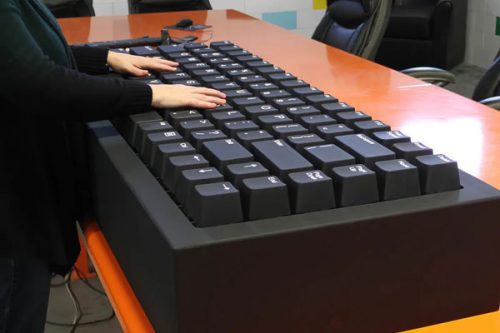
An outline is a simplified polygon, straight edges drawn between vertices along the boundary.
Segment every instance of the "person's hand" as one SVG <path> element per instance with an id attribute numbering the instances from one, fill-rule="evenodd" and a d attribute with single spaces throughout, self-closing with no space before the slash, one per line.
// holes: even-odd
<path id="1" fill-rule="evenodd" d="M 136 76 L 145 76 L 149 74 L 148 70 L 167 71 L 173 71 L 178 67 L 178 63 L 172 61 L 149 57 L 144 57 L 109 51 L 106 63 L 116 71 L 123 74 L 130 74 Z"/>
<path id="2" fill-rule="evenodd" d="M 152 106 L 159 108 L 174 108 L 186 106 L 197 108 L 214 108 L 225 103 L 225 95 L 221 92 L 210 88 L 196 87 L 181 85 L 171 85 L 161 84 L 159 85 L 150 85 L 153 93 L 152 102 Z"/>

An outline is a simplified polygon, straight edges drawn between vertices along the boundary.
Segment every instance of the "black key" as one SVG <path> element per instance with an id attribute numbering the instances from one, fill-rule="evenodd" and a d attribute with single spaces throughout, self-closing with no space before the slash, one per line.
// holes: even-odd
<path id="1" fill-rule="evenodd" d="M 201 151 L 215 167 L 222 171 L 224 171 L 227 165 L 230 164 L 249 162 L 253 161 L 254 159 L 253 155 L 244 147 L 234 139 L 224 139 L 222 140 L 218 140 L 203 142 Z"/>
<path id="2" fill-rule="evenodd" d="M 229 100 L 236 98 L 251 97 L 253 96 L 252 93 L 251 93 L 245 89 L 241 89 L 237 90 L 228 90 L 224 92 L 226 96 L 226 99 Z"/>
<path id="3" fill-rule="evenodd" d="M 379 132 L 372 133 L 372 137 L 377 141 L 385 146 L 389 148 L 392 147 L 393 144 L 397 143 L 406 142 L 410 142 L 411 138 L 399 131 L 383 131 Z"/>
<path id="4" fill-rule="evenodd" d="M 209 67 L 207 64 L 199 62 L 200 63 L 188 63 L 183 65 L 183 67 L 186 71 L 191 72 L 195 70 L 206 69 L 210 69 L 210 65 Z"/>
<path id="5" fill-rule="evenodd" d="M 293 94 L 300 98 L 305 98 L 306 96 L 323 94 L 325 93 L 321 90 L 317 88 L 313 87 L 300 87 L 298 88 L 293 88 L 292 91 Z"/>
<path id="6" fill-rule="evenodd" d="M 275 66 L 270 66 L 268 67 L 260 67 L 256 68 L 256 71 L 262 75 L 268 77 L 270 76 L 268 75 L 274 74 L 285 73 L 285 71 L 279 67 Z"/>
<path id="7" fill-rule="evenodd" d="M 283 114 L 274 114 L 270 115 L 266 115 L 258 116 L 258 120 L 257 121 L 265 130 L 270 131 L 272 130 L 272 127 L 276 125 L 289 124 L 293 122 L 290 118 Z"/>
<path id="8" fill-rule="evenodd" d="M 343 102 L 338 101 L 340 102 L 325 103 L 321 104 L 318 106 L 322 112 L 329 115 L 333 117 L 334 116 L 338 113 L 341 112 L 350 112 L 355 111 L 354 107 L 351 106 Z"/>
<path id="9" fill-rule="evenodd" d="M 156 151 L 156 147 L 161 144 L 180 142 L 185 140 L 178 132 L 174 131 L 167 131 L 161 132 L 151 133 L 147 134 L 144 146 L 143 145 L 143 150 L 138 153 L 148 165 L 152 165 L 154 161 Z"/>
<path id="10" fill-rule="evenodd" d="M 379 201 L 377 178 L 376 173 L 360 163 L 355 165 L 337 167 L 332 169 L 332 178 L 334 179 L 335 191 L 338 206 L 341 207 L 366 204 Z"/>
<path id="11" fill-rule="evenodd" d="M 195 223 L 200 227 L 206 227 L 234 223 L 243 221 L 241 200 L 239 191 L 233 187 L 231 183 L 227 182 L 221 182 L 219 183 L 196 185 L 191 197 L 188 201 L 188 215 L 192 217 Z"/>
<path id="12" fill-rule="evenodd" d="M 217 51 L 220 47 L 224 46 L 228 46 L 235 45 L 230 41 L 226 40 L 224 41 L 215 41 L 210 43 L 210 48 L 217 49 Z"/>
<path id="13" fill-rule="evenodd" d="M 365 121 L 361 121 L 353 123 L 353 128 L 356 132 L 360 132 L 366 135 L 370 135 L 376 132 L 383 131 L 390 131 L 390 126 L 387 125 L 380 121 L 376 120 L 369 120 Z"/>
<path id="14" fill-rule="evenodd" d="M 266 82 L 266 79 L 260 75 L 250 75 L 248 76 L 242 76 L 236 77 L 236 81 L 247 89 L 253 84 Z"/>
<path id="15" fill-rule="evenodd" d="M 160 55 L 160 52 L 155 48 L 151 46 L 140 46 L 136 47 L 131 47 L 129 52 L 133 55 L 144 56 L 151 57 Z"/>
<path id="16" fill-rule="evenodd" d="M 321 114 L 317 115 L 311 115 L 303 116 L 300 118 L 300 122 L 311 131 L 315 129 L 316 127 L 321 126 L 325 126 L 335 124 L 338 122 L 336 120 L 327 115 Z"/>
<path id="17" fill-rule="evenodd" d="M 396 158 L 396 154 L 367 136 L 363 134 L 352 134 L 350 135 L 338 136 L 334 138 L 334 142 L 340 147 L 355 156 L 358 162 L 366 165 L 371 168 L 375 162 L 385 160 L 394 159 Z"/>
<path id="18" fill-rule="evenodd" d="M 163 82 L 167 83 L 171 83 L 174 81 L 175 81 L 183 79 L 191 79 L 191 77 L 188 73 L 182 72 L 178 72 L 180 73 L 164 73 L 160 74 L 160 78 Z"/>
<path id="19" fill-rule="evenodd" d="M 245 107 L 249 106 L 265 104 L 263 100 L 258 97 L 246 97 L 242 98 L 237 98 L 233 99 L 230 103 L 236 108 L 240 110 L 244 110 Z"/>
<path id="20" fill-rule="evenodd" d="M 293 172 L 311 170 L 313 165 L 281 139 L 275 140 L 257 141 L 252 143 L 252 148 L 261 163 L 269 169 L 270 169 L 272 173 L 283 179 L 290 173 Z"/>
<path id="21" fill-rule="evenodd" d="M 241 143 L 248 149 L 251 149 L 252 145 L 251 147 L 252 142 L 259 141 L 268 140 L 273 139 L 273 136 L 266 131 L 262 130 L 257 130 L 259 131 L 240 132 L 236 133 L 236 139 Z"/>
<path id="22" fill-rule="evenodd" d="M 341 166 L 345 166 L 355 164 L 355 158 L 350 154 L 346 152 L 337 146 L 333 144 L 327 144 L 323 145 L 309 146 L 304 148 L 303 153 L 306 158 L 313 163 L 314 167 L 321 170 L 327 174 L 331 176 L 332 168 Z"/>
<path id="23" fill-rule="evenodd" d="M 233 55 L 237 61 L 244 63 L 254 61 L 259 61 L 263 59 L 257 56 L 258 55 L 248 54 L 249 53 L 245 54 Z"/>
<path id="24" fill-rule="evenodd" d="M 297 77 L 290 73 L 278 73 L 274 74 L 271 74 L 268 76 L 271 81 L 275 82 L 280 83 L 285 80 L 297 80 Z"/>
<path id="25" fill-rule="evenodd" d="M 212 113 L 222 111 L 231 111 L 234 109 L 230 105 L 226 103 L 227 104 L 219 105 L 217 107 L 210 109 L 205 109 L 199 110 L 202 112 L 206 115 L 210 115 Z"/>
<path id="26" fill-rule="evenodd" d="M 428 155 L 418 156 L 415 158 L 415 162 L 419 170 L 421 187 L 424 194 L 436 193 L 440 192 L 456 190 L 461 188 L 457 163 L 444 155 Z"/>
<path id="27" fill-rule="evenodd" d="M 420 194 L 419 173 L 417 168 L 404 159 L 395 160 L 376 162 L 374 169 L 377 174 L 381 200 L 391 200 L 421 195 Z"/>
<path id="28" fill-rule="evenodd" d="M 174 60 L 178 58 L 185 58 L 192 57 L 192 54 L 188 52 L 177 52 L 173 53 L 170 53 L 168 54 L 168 58 Z"/>
<path id="29" fill-rule="evenodd" d="M 241 86 L 234 82 L 217 82 L 215 83 L 210 83 L 209 86 L 214 89 L 225 92 L 225 91 L 230 90 L 236 90 L 241 89 Z"/>
<path id="30" fill-rule="evenodd" d="M 299 135 L 287 136 L 286 140 L 294 149 L 300 152 L 302 152 L 303 149 L 308 146 L 316 145 L 320 145 L 325 143 L 324 139 L 321 138 L 315 134 L 301 134 L 303 135 Z"/>
<path id="31" fill-rule="evenodd" d="M 240 76 L 246 76 L 255 75 L 255 72 L 249 69 L 240 69 L 238 70 L 231 70 L 227 72 L 227 75 L 232 78 L 235 79 Z"/>
<path id="32" fill-rule="evenodd" d="M 249 84 L 247 89 L 250 91 L 254 92 L 252 93 L 257 93 L 261 91 L 273 90 L 278 89 L 278 85 L 277 87 L 275 84 L 268 82 L 263 82 L 261 83 L 255 83 Z M 259 77 L 261 77 L 260 74 Z"/>
<path id="33" fill-rule="evenodd" d="M 277 98 L 284 98 L 289 97 L 292 95 L 290 93 L 285 90 L 272 90 L 268 91 L 261 91 L 259 92 L 259 96 L 267 102 L 265 103 L 268 103 L 273 100 Z"/>
<path id="34" fill-rule="evenodd" d="M 224 124 L 226 122 L 230 121 L 234 121 L 245 120 L 245 116 L 238 111 L 232 110 L 233 111 L 215 112 L 208 114 L 208 118 L 216 124 L 217 128 L 221 128 Z"/>
<path id="35" fill-rule="evenodd" d="M 229 63 L 233 63 L 233 61 L 231 58 L 225 57 L 223 58 L 211 58 L 206 60 L 206 63 L 213 66 L 218 64 Z"/>
<path id="36" fill-rule="evenodd" d="M 176 198 L 182 205 L 186 204 L 188 199 L 193 195 L 194 187 L 197 185 L 220 182 L 224 181 L 223 175 L 216 169 L 212 167 L 201 168 L 184 170 L 180 173 L 179 179 L 177 180 L 174 192 Z"/>
<path id="37" fill-rule="evenodd" d="M 197 55 L 197 54 L 208 53 L 212 53 L 217 52 L 219 51 L 209 47 L 202 47 L 204 48 L 200 48 L 190 49 L 190 52 Z"/>
<path id="38" fill-rule="evenodd" d="M 202 58 L 204 62 L 205 61 L 209 59 L 218 58 L 227 58 L 225 54 L 220 52 L 207 52 L 203 53 L 199 53 L 198 56 L 201 60 Z"/>
<path id="39" fill-rule="evenodd" d="M 198 69 L 194 70 L 191 72 L 194 77 L 198 77 L 210 75 L 221 75 L 221 73 L 215 69 L 209 68 L 207 69 Z"/>
<path id="40" fill-rule="evenodd" d="M 184 45 L 159 45 L 157 48 L 157 49 L 163 56 L 168 57 L 168 54 L 171 53 L 184 52 L 185 50 L 183 46 Z"/>
<path id="41" fill-rule="evenodd" d="M 215 68 L 216 67 L 219 70 L 224 73 L 231 70 L 244 69 L 245 67 L 240 64 L 236 63 L 222 63 L 220 64 L 216 64 Z"/>
<path id="42" fill-rule="evenodd" d="M 307 129 L 302 126 L 302 125 L 294 123 L 289 123 L 291 124 L 276 125 L 272 126 L 272 132 L 276 139 L 277 138 L 284 139 L 289 136 L 294 135 L 299 135 L 308 133 Z"/>
<path id="43" fill-rule="evenodd" d="M 164 167 L 167 159 L 174 156 L 187 155 L 197 153 L 193 147 L 190 143 L 186 142 L 176 142 L 178 143 L 161 144 L 157 146 L 153 161 L 152 168 L 155 174 L 159 178 L 163 178 L 165 175 L 161 173 L 166 169 Z"/>
<path id="44" fill-rule="evenodd" d="M 315 170 L 313 171 L 303 171 L 289 174 L 286 182 L 288 186 L 292 210 L 294 214 L 330 209 L 335 207 L 334 188 L 332 179 L 320 171 Z"/>
<path id="45" fill-rule="evenodd" d="M 269 218 L 287 215 L 290 215 L 290 208 L 287 187 L 281 180 L 274 176 L 267 176 L 263 177 L 249 178 L 243 180 L 240 188 L 242 195 L 243 206 L 244 214 L 247 220 L 253 220 Z"/>
<path id="46" fill-rule="evenodd" d="M 271 103 L 283 112 L 286 111 L 288 107 L 300 106 L 305 105 L 305 102 L 298 98 L 294 97 L 287 97 L 289 98 L 284 98 L 274 99 Z"/>
<path id="47" fill-rule="evenodd" d="M 308 105 L 303 106 L 291 107 L 286 108 L 286 109 L 285 113 L 291 118 L 295 121 L 299 121 L 302 116 L 308 116 L 320 114 L 320 111 L 316 108 L 312 106 Z"/>
<path id="48" fill-rule="evenodd" d="M 179 127 L 179 123 L 183 121 L 192 120 L 203 119 L 202 115 L 197 111 L 195 110 L 183 110 L 181 111 L 167 111 L 166 110 L 165 115 L 167 119 L 176 129 Z"/>
<path id="49" fill-rule="evenodd" d="M 235 186 L 235 187 L 240 188 L 243 179 L 265 176 L 269 175 L 269 171 L 259 162 L 246 162 L 248 163 L 231 164 L 227 166 L 225 174 L 229 179 Z"/>
<path id="50" fill-rule="evenodd" d="M 176 183 L 179 178 L 180 174 L 183 170 L 208 167 L 209 165 L 208 161 L 200 154 L 192 154 L 190 155 L 186 155 L 174 156 L 166 159 L 164 163 L 164 168 L 161 173 L 162 177 L 161 180 L 164 186 L 168 189 L 172 191 L 175 187 Z"/>
<path id="51" fill-rule="evenodd" d="M 146 122 L 138 124 L 136 135 L 135 137 L 136 139 L 132 144 L 134 148 L 138 151 L 143 151 L 146 139 L 146 135 L 150 133 L 157 132 L 162 132 L 174 129 L 169 123 L 165 121 L 156 121 L 154 122 Z"/>
<path id="52" fill-rule="evenodd" d="M 205 119 L 200 119 L 196 120 L 180 121 L 178 128 L 180 134 L 189 139 L 192 132 L 194 131 L 207 130 L 214 129 L 215 127 L 209 120 Z"/>
<path id="53" fill-rule="evenodd" d="M 354 130 L 353 130 L 347 126 L 342 124 L 332 124 L 334 125 L 329 125 L 319 126 L 314 130 L 318 135 L 329 142 L 333 141 L 334 137 L 342 135 L 354 134 Z"/>
<path id="54" fill-rule="evenodd" d="M 174 60 L 181 65 L 181 66 L 186 64 L 193 63 L 199 63 L 200 61 L 200 59 L 196 57 L 189 57 L 185 58 L 178 58 Z"/>
<path id="55" fill-rule="evenodd" d="M 197 87 L 201 86 L 200 82 L 196 80 L 192 79 L 183 79 L 179 80 L 175 80 L 170 83 L 173 84 L 177 84 L 189 86 L 193 86 Z"/>
<path id="56" fill-rule="evenodd" d="M 401 143 L 397 143 L 392 146 L 392 150 L 395 151 L 398 157 L 406 160 L 411 162 L 415 162 L 415 158 L 418 156 L 427 155 L 432 155 L 433 151 L 432 149 L 419 142 L 403 142 Z"/>
<path id="57" fill-rule="evenodd" d="M 195 131 L 191 133 L 191 141 L 195 146 L 198 151 L 200 151 L 202 146 L 202 142 L 217 140 L 221 139 L 225 139 L 228 137 L 222 131 L 217 129 L 216 129 L 211 130 Z"/>
<path id="58" fill-rule="evenodd" d="M 233 45 L 229 45 L 227 46 L 223 46 L 219 47 L 219 50 L 222 52 L 240 51 L 242 50 L 239 46 Z"/>
<path id="59" fill-rule="evenodd" d="M 211 75 L 207 76 L 203 76 L 198 79 L 206 85 L 209 85 L 215 83 L 229 82 L 230 81 L 226 76 L 222 75 Z"/>
<path id="60" fill-rule="evenodd" d="M 186 43 L 185 45 L 184 43 L 184 48 L 188 50 L 199 49 L 207 49 L 207 45 L 206 45 L 202 43 Z"/>
<path id="61" fill-rule="evenodd" d="M 253 121 L 257 121 L 259 116 L 264 115 L 278 114 L 278 109 L 270 105 L 266 104 L 263 105 L 249 106 L 244 108 L 243 112 Z"/>
<path id="62" fill-rule="evenodd" d="M 320 107 L 321 105 L 322 104 L 335 102 L 339 101 L 334 97 L 328 94 L 319 94 L 317 95 L 309 95 L 305 97 L 305 100 L 317 107 Z"/>
<path id="63" fill-rule="evenodd" d="M 371 120 L 372 118 L 364 113 L 360 111 L 352 111 L 350 112 L 343 112 L 337 113 L 337 114 L 333 116 L 340 122 L 350 127 L 352 127 L 355 122 L 362 121 Z"/>
<path id="64" fill-rule="evenodd" d="M 235 137 L 237 132 L 245 131 L 246 132 L 256 130 L 260 129 L 259 128 L 252 120 L 239 120 L 237 121 L 225 122 L 221 128 L 226 134 L 233 138 Z"/>
<path id="65" fill-rule="evenodd" d="M 286 89 L 290 89 L 304 87 L 308 87 L 309 85 L 308 83 L 302 80 L 282 80 L 284 81 L 279 81 L 280 85 L 284 88 Z"/>
<path id="66" fill-rule="evenodd" d="M 148 122 L 162 121 L 164 119 L 156 112 L 152 111 L 152 112 L 141 113 L 127 116 L 125 117 L 116 118 L 113 122 L 116 127 L 121 133 L 122 135 L 129 144 L 133 144 L 136 140 L 136 137 L 139 124 L 143 123 Z"/>
<path id="67" fill-rule="evenodd" d="M 245 64 L 248 68 L 255 69 L 262 67 L 274 66 L 272 64 L 264 60 L 259 60 L 257 61 L 249 61 Z"/>

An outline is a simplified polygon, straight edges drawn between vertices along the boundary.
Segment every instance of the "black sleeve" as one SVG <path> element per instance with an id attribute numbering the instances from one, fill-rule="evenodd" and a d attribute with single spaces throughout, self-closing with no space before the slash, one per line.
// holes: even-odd
<path id="1" fill-rule="evenodd" d="M 76 61 L 78 70 L 81 72 L 94 75 L 97 74 L 104 74 L 108 72 L 107 62 L 107 58 L 109 49 L 105 48 L 82 46 L 71 46 L 71 49 Z"/>
<path id="2" fill-rule="evenodd" d="M 22 109 L 35 115 L 66 120 L 75 120 L 84 121 L 106 119 L 116 116 L 149 111 L 152 98 L 152 89 L 145 84 L 117 79 L 109 79 L 91 76 L 56 64 L 44 54 L 28 30 L 21 18 L 18 9 L 7 0 L 0 7 L 0 21 L 2 25 L 0 32 L 0 73 L 2 81 L 0 92 L 0 100 L 6 100 Z"/>

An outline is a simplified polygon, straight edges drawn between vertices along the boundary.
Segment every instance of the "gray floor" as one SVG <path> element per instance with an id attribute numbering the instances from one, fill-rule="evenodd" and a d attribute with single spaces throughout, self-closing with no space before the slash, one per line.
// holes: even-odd
<path id="1" fill-rule="evenodd" d="M 80 305 L 84 315 L 79 323 L 85 323 L 98 320 L 109 317 L 112 313 L 112 309 L 106 297 L 97 292 L 89 287 L 81 281 L 72 282 L 72 287 Z M 51 288 L 51 293 L 47 320 L 54 322 L 67 323 L 71 323 L 74 318 L 76 312 L 72 301 L 65 287 L 61 286 Z M 463 64 L 451 70 L 456 76 L 456 84 L 450 85 L 446 89 L 467 97 L 471 97 L 475 86 L 485 69 L 476 66 Z M 81 333 L 89 332 L 98 333 L 113 333 L 122 332 L 116 316 L 100 323 L 79 325 L 75 331 Z M 63 333 L 72 332 L 72 327 L 59 326 L 48 324 L 46 326 L 46 333 Z M 96 288 L 103 290 L 98 279 L 93 279 L 89 281 Z M 52 283 L 60 283 L 61 279 L 56 279 Z"/>

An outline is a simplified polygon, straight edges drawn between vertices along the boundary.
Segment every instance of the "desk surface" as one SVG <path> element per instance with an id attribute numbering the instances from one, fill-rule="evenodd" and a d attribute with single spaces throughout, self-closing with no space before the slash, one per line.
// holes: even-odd
<path id="1" fill-rule="evenodd" d="M 146 14 L 123 16 L 61 19 L 60 23 L 69 43 L 122 39 L 147 35 L 158 36 L 161 27 L 173 24 L 181 18 L 189 17 L 196 23 L 212 25 L 213 29 L 200 32 L 171 31 L 172 37 L 182 37 L 189 34 L 198 36 L 202 41 L 229 40 L 296 75 L 300 78 L 348 103 L 412 137 L 413 141 L 419 141 L 433 148 L 435 153 L 442 153 L 457 161 L 461 169 L 500 189 L 500 113 L 470 100 L 381 66 L 256 19 L 233 10 L 215 10 L 194 12 Z M 112 255 L 108 248 L 102 246 L 105 241 L 103 237 L 88 237 L 90 247 L 99 248 L 91 254 L 96 258 L 105 258 L 101 273 L 113 266 L 111 274 L 121 274 L 121 270 L 108 260 Z M 123 300 L 123 295 L 135 298 L 123 277 L 114 278 L 100 276 L 113 283 L 106 286 L 113 300 L 118 289 L 119 298 Z M 134 300 L 120 317 L 123 327 L 134 332 L 138 331 L 127 324 L 127 317 L 134 316 L 133 311 L 139 311 L 138 322 L 146 320 L 138 303 Z M 487 332 L 499 331 L 499 312 L 491 315 L 496 329 Z M 99 232 L 94 226 L 86 235 L 91 235 Z M 119 300 L 115 299 L 115 306 L 120 307 Z M 442 332 L 450 331 L 446 327 Z M 478 320 L 477 325 L 482 325 Z"/>

